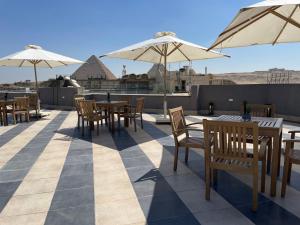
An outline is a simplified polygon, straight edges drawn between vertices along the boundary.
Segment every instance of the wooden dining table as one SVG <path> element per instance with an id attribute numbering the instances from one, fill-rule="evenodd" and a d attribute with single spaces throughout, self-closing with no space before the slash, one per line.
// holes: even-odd
<path id="1" fill-rule="evenodd" d="M 113 134 L 115 130 L 115 120 L 114 116 L 115 112 L 121 108 L 119 107 L 127 106 L 128 104 L 128 102 L 126 101 L 110 101 L 104 100 L 102 101 L 96 101 L 96 106 L 100 108 L 104 108 L 107 112 L 110 119 L 110 123 L 109 128 L 110 129 Z M 128 127 L 128 122 L 129 124 L 128 118 L 124 118 L 124 126 L 127 127 Z"/>
<path id="2" fill-rule="evenodd" d="M 13 99 L 8 99 L 4 100 L 0 100 L 0 105 L 3 109 L 3 120 L 4 126 L 7 126 L 8 125 L 7 114 L 7 106 L 9 106 L 13 107 L 13 106 L 15 102 L 15 100 Z"/>
<path id="3" fill-rule="evenodd" d="M 259 117 L 252 117 L 251 120 L 252 122 L 256 122 L 258 123 L 259 131 L 259 135 L 261 136 L 265 136 L 271 138 L 273 142 L 272 154 L 271 167 L 271 176 L 270 195 L 272 196 L 276 196 L 276 190 L 277 178 L 279 174 L 280 170 L 280 163 L 282 144 L 282 137 L 283 119 L 281 118 Z M 218 117 L 217 116 L 216 120 L 221 121 L 243 121 L 243 120 L 241 116 L 231 115 L 222 115 Z"/>

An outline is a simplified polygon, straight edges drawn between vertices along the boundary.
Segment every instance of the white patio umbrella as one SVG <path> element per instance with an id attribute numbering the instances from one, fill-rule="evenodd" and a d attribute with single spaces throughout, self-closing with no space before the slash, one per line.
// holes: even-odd
<path id="1" fill-rule="evenodd" d="M 66 66 L 72 64 L 80 64 L 84 63 L 84 62 L 48 51 L 47 51 L 36 45 L 27 45 L 24 50 L 7 56 L 0 59 L 0 66 L 15 67 L 34 67 L 35 81 L 36 90 L 38 93 L 38 84 L 36 67 L 41 67 L 52 68 L 60 66 Z M 40 109 L 40 101 L 38 98 L 38 112 Z"/>
<path id="2" fill-rule="evenodd" d="M 294 42 L 300 42 L 300 0 L 267 0 L 241 9 L 240 11 L 227 28 L 222 32 L 214 43 L 209 49 L 218 48 L 225 48 L 238 47 L 262 44 L 272 44 Z"/>
<path id="3" fill-rule="evenodd" d="M 2 58 L 0 58 L 0 66 L 15 67 L 32 67 L 34 68 L 35 78 L 36 90 L 38 90 L 38 86 L 37 75 L 36 67 L 41 67 L 52 68 L 60 66 L 65 66 L 73 64 L 81 64 L 85 62 L 79 60 L 68 57 L 51 52 L 43 49 L 39 46 L 35 45 L 27 45 L 26 47 L 25 45 L 25 50 L 12 54 Z"/>
<path id="4" fill-rule="evenodd" d="M 103 57 L 105 56 L 113 58 L 119 58 L 132 60 L 137 61 L 141 61 L 153 63 L 163 63 L 164 65 L 164 121 L 166 118 L 167 110 L 166 87 L 167 63 L 171 63 L 183 61 L 201 60 L 205 59 L 218 58 L 226 56 L 216 51 L 207 51 L 207 48 L 185 41 L 180 39 L 176 37 L 175 33 L 171 32 L 158 32 L 153 39 L 150 39 L 130 46 L 101 56 L 99 57 Z"/>

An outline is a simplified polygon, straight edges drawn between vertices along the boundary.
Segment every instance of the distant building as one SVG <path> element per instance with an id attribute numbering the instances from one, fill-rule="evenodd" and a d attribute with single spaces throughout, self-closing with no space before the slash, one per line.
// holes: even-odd
<path id="1" fill-rule="evenodd" d="M 146 74 L 141 74 L 137 75 L 133 74 L 126 74 L 126 66 L 123 64 L 122 77 L 118 79 L 116 77 L 96 56 L 92 55 L 87 61 L 88 62 L 84 64 L 75 71 L 71 77 L 77 81 L 79 85 L 88 89 L 104 91 L 111 91 L 129 93 L 161 93 L 164 89 L 164 77 L 163 79 L 164 67 L 162 64 L 154 64 Z M 228 84 L 234 84 L 233 82 L 222 79 L 216 79 L 212 76 L 201 74 L 197 74 L 190 66 L 185 66 L 177 71 L 167 71 L 166 84 L 167 88 L 167 92 L 185 92 L 189 91 L 192 85 L 212 85 L 219 84 L 223 85 Z"/>

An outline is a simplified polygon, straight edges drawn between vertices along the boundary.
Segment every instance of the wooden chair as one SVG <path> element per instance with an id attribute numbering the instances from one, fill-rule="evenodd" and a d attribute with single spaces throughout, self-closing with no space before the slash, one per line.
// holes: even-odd
<path id="1" fill-rule="evenodd" d="M 250 113 L 252 117 L 274 117 L 275 113 L 275 105 L 257 104 L 248 104 L 245 106 L 250 107 Z M 269 139 L 268 145 L 267 160 L 267 171 L 269 174 L 270 170 L 271 161 L 272 151 L 272 139 Z M 253 143 L 251 135 L 248 135 L 247 139 L 247 143 Z M 242 116 L 244 113 L 244 105 L 242 105 L 241 108 L 240 112 Z M 260 141 L 266 137 L 260 136 L 259 137 L 259 143 L 260 145 Z"/>
<path id="2" fill-rule="evenodd" d="M 259 174 L 258 162 L 262 161 L 261 187 L 261 191 L 264 192 L 265 188 L 266 164 L 266 152 L 268 139 L 261 140 L 260 150 L 258 144 L 258 124 L 254 122 L 243 122 L 213 121 L 203 120 L 205 145 L 205 157 L 206 199 L 210 200 L 210 192 L 211 178 L 212 174 L 216 176 L 217 170 L 222 170 L 248 174 L 253 175 L 253 203 L 252 207 L 253 211 L 257 211 L 258 199 L 258 172 Z M 253 148 L 252 152 L 247 149 L 247 135 L 253 135 L 253 142 L 252 144 Z M 217 179 L 214 176 L 213 180 Z"/>
<path id="3" fill-rule="evenodd" d="M 95 100 L 81 100 L 83 101 L 79 101 L 80 109 L 80 113 L 82 120 L 82 136 L 84 136 L 84 121 L 87 121 L 89 125 L 90 131 L 94 129 L 94 123 L 96 120 L 97 124 L 97 135 L 99 135 L 99 121 L 102 120 L 102 116 L 98 114 L 98 113 Z"/>
<path id="4" fill-rule="evenodd" d="M 142 97 L 136 99 L 136 105 L 134 106 L 128 106 L 123 109 L 126 110 L 124 114 L 120 114 L 120 117 L 123 117 L 129 119 L 131 124 L 132 119 L 134 122 L 134 126 L 135 132 L 137 131 L 136 124 L 136 118 L 139 118 L 140 116 L 141 123 L 141 127 L 143 130 L 143 118 L 142 116 L 144 108 L 144 98 Z"/>
<path id="5" fill-rule="evenodd" d="M 126 111 L 130 109 L 130 107 L 127 107 L 131 105 L 131 103 L 132 97 L 127 95 L 126 96 L 122 96 L 120 99 L 120 101 L 126 101 L 127 103 L 127 105 L 123 106 L 117 107 L 117 111 L 114 113 L 117 115 L 118 121 L 119 127 L 120 125 L 120 118 L 125 116 L 123 115 L 128 112 Z"/>
<path id="6" fill-rule="evenodd" d="M 289 131 L 290 135 L 291 133 L 291 138 L 283 141 L 286 143 L 285 152 L 284 165 L 282 182 L 281 195 L 283 197 L 285 197 L 286 189 L 286 185 L 290 183 L 291 173 L 292 168 L 292 164 L 300 164 L 300 149 L 296 149 L 295 147 L 295 143 L 300 143 L 300 139 L 295 139 L 295 135 L 296 133 L 300 133 L 300 130 Z"/>
<path id="7" fill-rule="evenodd" d="M 80 101 L 84 101 L 86 99 L 83 97 L 75 97 L 74 99 L 74 103 L 76 111 L 77 111 L 78 119 L 77 124 L 78 128 L 80 128 L 80 124 L 81 112 L 80 105 Z"/>
<path id="8" fill-rule="evenodd" d="M 202 123 L 196 123 L 186 124 L 186 123 L 182 107 L 176 107 L 178 108 L 169 109 L 169 114 L 172 130 L 173 138 L 174 136 L 175 146 L 174 164 L 173 168 L 175 172 L 177 169 L 178 157 L 179 147 L 185 147 L 185 163 L 189 162 L 188 161 L 189 152 L 189 148 L 199 148 L 204 149 L 204 138 L 190 137 L 189 132 L 189 131 L 194 130 L 201 131 L 203 130 L 191 127 L 193 125 L 200 124 Z"/>
<path id="9" fill-rule="evenodd" d="M 6 113 L 8 114 L 12 114 L 13 119 L 14 123 L 15 124 L 16 124 L 17 118 L 18 115 L 20 118 L 20 122 L 22 122 L 22 116 L 23 114 L 25 118 L 28 123 L 30 119 L 29 118 L 29 98 L 27 97 L 15 97 L 14 100 L 15 101 L 11 109 L 6 109 Z"/>
<path id="10" fill-rule="evenodd" d="M 251 116 L 256 117 L 274 117 L 275 113 L 275 105 L 256 104 L 247 104 L 246 106 L 250 108 L 250 112 Z M 244 113 L 244 105 L 242 105 L 240 109 L 240 112 L 242 116 Z"/>
<path id="11" fill-rule="evenodd" d="M 29 100 L 29 108 L 30 110 L 34 110 L 36 115 L 36 119 L 38 116 L 38 103 L 39 97 L 38 99 L 38 94 L 30 94 L 29 96 L 28 94 Z"/>

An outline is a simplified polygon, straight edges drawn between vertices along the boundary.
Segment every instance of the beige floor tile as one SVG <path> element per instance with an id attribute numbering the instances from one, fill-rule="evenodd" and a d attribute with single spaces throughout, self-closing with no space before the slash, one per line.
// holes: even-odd
<path id="1" fill-rule="evenodd" d="M 65 157 L 60 157 L 61 158 L 57 158 L 45 160 L 40 160 L 40 158 L 37 159 L 39 160 L 35 163 L 33 168 L 47 168 L 51 169 L 52 168 L 61 167 L 63 166 L 65 161 Z M 67 151 L 67 149 L 62 149 L 60 150 L 65 151 L 65 155 L 66 157 Z"/>
<path id="2" fill-rule="evenodd" d="M 113 158 L 109 160 L 106 159 L 101 161 L 101 163 L 97 162 L 99 161 L 94 161 L 94 167 L 96 172 L 103 172 L 107 171 L 123 169 L 124 167 L 122 160 L 121 161 L 120 157 Z"/>
<path id="3" fill-rule="evenodd" d="M 39 161 L 42 160 L 46 160 L 46 161 L 59 158 L 65 158 L 67 154 L 67 150 L 64 151 L 60 150 L 62 151 L 46 152 L 45 150 L 41 156 L 40 154 Z"/>
<path id="4" fill-rule="evenodd" d="M 130 181 L 129 180 L 129 178 L 125 169 L 125 168 L 118 169 L 114 170 L 110 170 L 103 172 L 96 170 L 98 169 L 94 167 L 95 181 L 94 179 L 95 184 L 99 185 L 100 186 L 107 184 Z"/>
<path id="5" fill-rule="evenodd" d="M 138 202 L 139 201 L 135 198 L 133 199 L 129 199 L 118 201 L 110 202 L 102 204 L 96 204 L 95 208 L 96 208 L 95 212 L 96 216 L 96 224 L 107 225 L 126 225 L 134 223 L 142 223 L 146 221 L 146 220 Z"/>
<path id="6" fill-rule="evenodd" d="M 18 216 L 12 216 L 4 217 L 0 217 L 0 224 L 3 225 L 43 225 L 45 221 L 47 214 L 48 213 L 37 213 L 33 214 L 30 214 Z"/>
<path id="7" fill-rule="evenodd" d="M 24 179 L 25 180 L 34 180 L 39 179 L 52 178 L 59 177 L 61 173 L 62 169 L 62 167 L 60 166 L 55 166 L 57 167 L 39 168 L 32 168 Z"/>
<path id="8" fill-rule="evenodd" d="M 0 215 L 0 217 L 7 216 L 22 215 L 36 213 L 47 212 L 49 209 L 54 193 L 41 193 L 43 194 L 25 195 L 20 195 L 12 197 L 3 210 Z"/>
<path id="9" fill-rule="evenodd" d="M 110 184 L 106 184 L 102 186 L 98 185 L 95 185 L 94 194 L 95 192 L 95 203 L 97 204 L 101 204 L 118 200 L 122 200 L 129 199 L 137 197 L 136 196 L 131 183 L 130 181 L 125 181 L 127 182 L 118 182 Z"/>
<path id="10" fill-rule="evenodd" d="M 50 178 L 46 179 L 28 180 L 24 180 L 14 194 L 15 196 L 18 195 L 22 195 L 37 194 L 41 193 L 54 192 L 56 188 L 58 181 L 58 179 L 56 178 Z"/>

